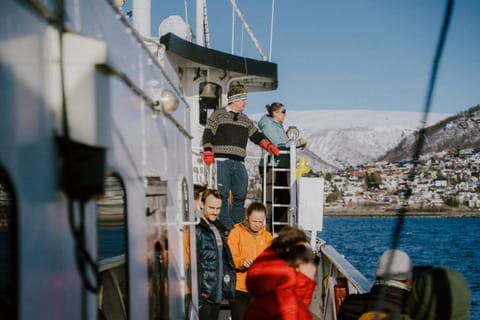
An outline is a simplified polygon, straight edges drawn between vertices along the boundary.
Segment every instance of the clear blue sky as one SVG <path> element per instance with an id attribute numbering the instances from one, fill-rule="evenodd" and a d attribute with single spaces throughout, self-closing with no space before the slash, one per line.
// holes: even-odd
<path id="1" fill-rule="evenodd" d="M 355 109 L 423 111 L 432 62 L 446 5 L 446 0 L 275 0 L 275 11 L 271 61 L 278 64 L 279 78 L 279 87 L 276 91 L 250 94 L 247 114 L 263 112 L 265 104 L 278 100 L 292 110 L 323 109 Z M 480 103 L 480 0 L 457 0 L 439 72 L 431 112 L 456 113 Z M 208 15 L 212 48 L 231 53 L 231 31 L 232 12 L 230 0 L 207 0 Z M 271 0 L 236 0 L 266 54 L 270 51 Z M 152 0 L 152 35 L 157 36 L 157 27 L 165 17 L 176 14 L 185 17 L 185 0 Z M 236 19 L 236 46 L 235 53 L 262 60 L 245 31 L 242 49 L 240 48 L 241 30 L 239 18 Z M 195 0 L 188 0 L 188 23 L 195 29 Z"/>

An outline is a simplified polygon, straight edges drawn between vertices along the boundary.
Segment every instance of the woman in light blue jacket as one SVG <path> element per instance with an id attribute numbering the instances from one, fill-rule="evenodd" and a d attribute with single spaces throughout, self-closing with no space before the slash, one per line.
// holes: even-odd
<path id="1" fill-rule="evenodd" d="M 283 125 L 286 115 L 286 108 L 282 103 L 274 102 L 265 106 L 267 110 L 267 114 L 263 115 L 258 123 L 258 127 L 267 138 L 281 150 L 289 150 L 291 143 L 288 138 Z M 281 154 L 277 157 L 269 156 L 267 162 L 267 174 L 272 166 L 276 167 L 285 168 L 290 167 L 290 154 Z M 273 199 L 276 204 L 290 204 L 290 195 L 288 189 L 276 189 Z M 289 174 L 285 171 L 279 171 L 275 173 L 275 186 L 289 186 L 288 180 Z M 276 208 L 274 214 L 274 221 L 286 221 L 288 208 Z M 276 230 L 272 229 L 270 223 L 272 210 L 269 202 L 271 202 L 271 188 L 267 188 L 267 203 L 270 210 L 267 220 L 267 228 L 271 231 L 276 232 Z M 264 168 L 264 157 L 265 153 L 262 150 L 262 157 L 259 163 L 260 176 L 263 178 Z M 301 138 L 296 143 L 296 147 L 304 148 L 307 143 L 305 139 Z"/>
<path id="2" fill-rule="evenodd" d="M 286 109 L 282 103 L 274 102 L 265 106 L 267 110 L 267 114 L 263 115 L 258 123 L 258 127 L 267 138 L 281 150 L 288 150 L 290 147 L 290 143 L 283 126 L 283 123 L 286 117 Z M 286 168 L 290 166 L 288 154 L 282 154 L 277 157 L 269 157 L 267 166 L 269 167 L 273 166 L 277 167 Z M 296 148 L 300 147 L 303 149 L 307 143 L 305 139 L 301 138 L 296 142 Z M 262 158 L 259 164 L 261 175 L 263 174 L 263 165 L 264 167 L 263 158 L 265 153 L 262 149 Z"/>

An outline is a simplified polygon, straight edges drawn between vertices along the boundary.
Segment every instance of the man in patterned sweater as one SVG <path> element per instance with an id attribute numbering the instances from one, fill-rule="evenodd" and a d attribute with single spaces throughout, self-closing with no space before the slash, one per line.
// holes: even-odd
<path id="1" fill-rule="evenodd" d="M 246 198 L 248 183 L 248 175 L 244 163 L 248 139 L 275 156 L 279 156 L 279 149 L 266 138 L 243 112 L 247 104 L 247 90 L 242 86 L 232 86 L 228 93 L 228 104 L 225 108 L 215 111 L 208 120 L 202 138 L 203 150 L 203 158 L 206 165 L 210 165 L 217 161 L 217 186 L 223 197 L 219 221 L 230 231 L 234 224 L 241 222 L 244 218 L 244 203 Z M 232 208 L 229 207 L 229 191 L 232 191 Z"/>

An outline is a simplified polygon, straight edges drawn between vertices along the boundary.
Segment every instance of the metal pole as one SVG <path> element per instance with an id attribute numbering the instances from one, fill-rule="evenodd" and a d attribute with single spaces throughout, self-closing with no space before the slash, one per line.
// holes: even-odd
<path id="1" fill-rule="evenodd" d="M 197 0 L 196 3 L 196 43 L 201 46 L 204 46 L 205 43 L 204 38 L 204 14 L 203 16 L 204 9 L 203 11 L 204 5 L 204 0 Z"/>
<path id="2" fill-rule="evenodd" d="M 151 33 L 151 0 L 134 0 L 132 4 L 132 8 L 133 24 L 136 30 L 144 37 L 150 37 Z"/>
<path id="3" fill-rule="evenodd" d="M 290 221 L 294 224 L 297 224 L 297 207 L 297 192 L 296 169 L 296 140 L 292 139 L 290 143 L 290 205 L 291 217 L 293 221 Z"/>

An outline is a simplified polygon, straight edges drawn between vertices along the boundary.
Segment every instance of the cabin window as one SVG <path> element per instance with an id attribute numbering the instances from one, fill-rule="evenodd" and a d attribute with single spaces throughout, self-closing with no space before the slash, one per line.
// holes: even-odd
<path id="1" fill-rule="evenodd" d="M 169 311 L 168 290 L 169 286 L 168 273 L 168 240 L 166 210 L 167 206 L 167 182 L 161 180 L 160 177 L 151 177 L 146 177 L 147 181 L 147 189 L 146 194 L 147 206 L 146 210 L 147 226 L 147 236 L 148 254 L 147 258 L 148 268 L 149 298 L 149 319 L 156 320 L 169 319 Z"/>
<path id="2" fill-rule="evenodd" d="M 216 110 L 221 108 L 221 101 L 222 89 L 219 85 L 212 82 L 202 82 L 199 86 L 199 123 L 206 126 L 207 120 L 212 113 Z"/>
<path id="3" fill-rule="evenodd" d="M 101 287 L 98 300 L 99 319 L 127 319 L 129 302 L 127 259 L 128 255 L 127 244 L 127 225 L 126 194 L 124 184 L 118 175 L 110 174 L 105 179 L 105 190 L 103 196 L 96 201 L 97 222 L 98 234 L 98 248 L 99 270 L 101 281 Z"/>
<path id="4" fill-rule="evenodd" d="M 16 223 L 17 211 L 16 200 L 12 185 L 6 173 L 0 168 L 0 314 L 2 318 L 17 319 L 18 293 L 18 276 L 17 278 L 18 263 L 16 257 L 18 257 L 17 250 L 17 233 Z"/>

